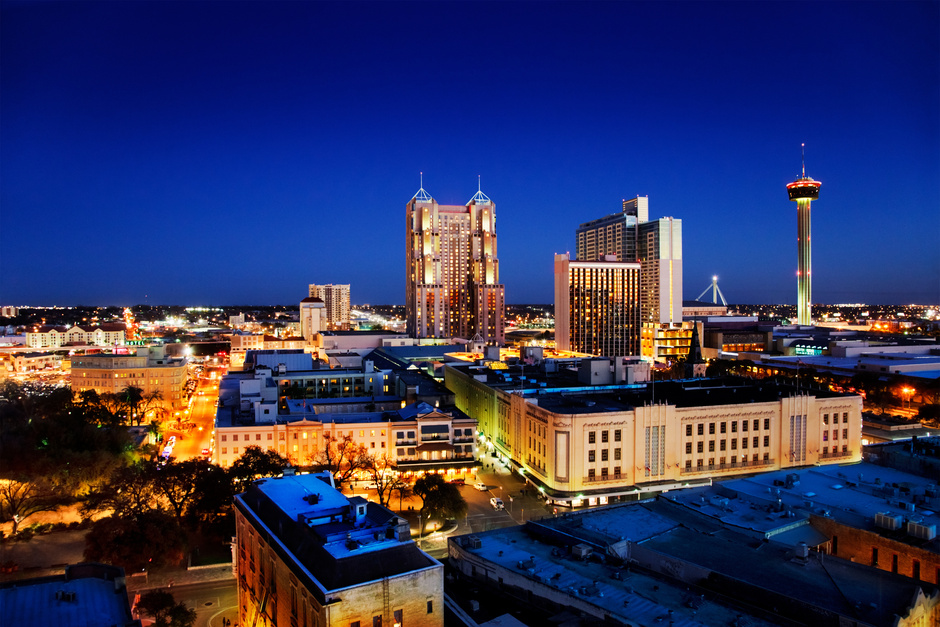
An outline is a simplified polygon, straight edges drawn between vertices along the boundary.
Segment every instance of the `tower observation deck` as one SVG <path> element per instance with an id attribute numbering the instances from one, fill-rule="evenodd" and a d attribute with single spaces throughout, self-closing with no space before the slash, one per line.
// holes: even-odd
<path id="1" fill-rule="evenodd" d="M 787 185 L 789 200 L 797 202 L 798 252 L 798 269 L 797 273 L 798 285 L 797 312 L 797 321 L 799 325 L 812 325 L 811 308 L 811 218 L 810 213 L 812 201 L 818 199 L 821 183 L 805 175 L 805 159 L 804 161 L 802 175 L 793 182 Z"/>

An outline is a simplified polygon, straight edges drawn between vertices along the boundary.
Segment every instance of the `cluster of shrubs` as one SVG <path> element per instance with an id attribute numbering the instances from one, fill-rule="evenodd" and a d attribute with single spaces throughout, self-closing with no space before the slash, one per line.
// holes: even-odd
<path id="1" fill-rule="evenodd" d="M 9 540 L 28 542 L 36 535 L 49 533 L 59 531 L 85 529 L 89 528 L 93 523 L 89 518 L 81 521 L 48 523 L 39 523 L 33 524 L 21 529 L 15 534 L 8 537 L 2 532 L 0 532 L 0 542 L 5 542 Z"/>

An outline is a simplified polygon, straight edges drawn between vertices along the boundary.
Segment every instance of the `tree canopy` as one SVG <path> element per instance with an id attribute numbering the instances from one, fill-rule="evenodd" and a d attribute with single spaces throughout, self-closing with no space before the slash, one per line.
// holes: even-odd
<path id="1" fill-rule="evenodd" d="M 466 514 L 468 507 L 466 502 L 456 485 L 447 483 L 440 474 L 426 474 L 415 481 L 413 492 L 422 499 L 422 506 L 420 511 L 423 515 L 420 532 L 423 535 L 428 519 L 436 519 L 457 518 Z"/>

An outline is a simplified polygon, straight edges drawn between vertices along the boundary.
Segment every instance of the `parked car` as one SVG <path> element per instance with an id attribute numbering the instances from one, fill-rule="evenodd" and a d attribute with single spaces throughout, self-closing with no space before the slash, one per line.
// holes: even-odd
<path id="1" fill-rule="evenodd" d="M 490 499 L 490 503 L 494 510 L 503 510 L 504 506 L 503 502 L 499 497 L 494 497 Z"/>
<path id="2" fill-rule="evenodd" d="M 458 485 L 465 485 L 465 479 L 461 477 L 457 477 L 459 478 L 454 478 L 447 482 L 453 484 Z"/>
<path id="3" fill-rule="evenodd" d="M 483 491 L 487 491 L 489 490 L 488 486 L 484 483 L 480 482 L 477 482 L 474 486 L 476 490 Z"/>

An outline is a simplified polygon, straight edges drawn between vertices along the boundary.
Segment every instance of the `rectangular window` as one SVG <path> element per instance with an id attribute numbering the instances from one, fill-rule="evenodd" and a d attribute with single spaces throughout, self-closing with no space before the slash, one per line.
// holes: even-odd
<path id="1" fill-rule="evenodd" d="M 595 476 L 595 469 L 592 468 L 588 470 L 588 477 L 590 478 L 594 478 Z"/>
<path id="2" fill-rule="evenodd" d="M 622 430 L 618 429 L 614 431 L 614 441 L 616 442 L 620 442 L 621 440 L 621 431 Z"/>
<path id="3" fill-rule="evenodd" d="M 703 468 L 704 462 L 702 459 L 698 459 L 696 462 L 696 468 L 701 469 Z"/>
<path id="4" fill-rule="evenodd" d="M 692 436 L 692 426 L 693 425 L 690 424 L 686 425 L 686 436 Z"/>
<path id="5" fill-rule="evenodd" d="M 360 622 L 358 621 L 354 621 L 350 623 L 350 627 L 360 627 Z"/>
<path id="6" fill-rule="evenodd" d="M 399 609 L 394 610 L 393 616 L 394 618 L 394 627 L 402 627 L 403 617 L 403 610 Z"/>
<path id="7" fill-rule="evenodd" d="M 823 423 L 824 425 L 828 425 L 829 423 L 829 415 L 830 414 L 827 413 L 823 414 Z"/>
<path id="8" fill-rule="evenodd" d="M 715 434 L 715 423 L 709 423 L 709 434 L 711 435 Z"/>
<path id="9" fill-rule="evenodd" d="M 764 419 L 764 428 L 765 430 L 769 430 L 770 428 L 770 419 L 768 418 L 766 419 Z"/>
<path id="10" fill-rule="evenodd" d="M 227 449 L 226 447 L 222 447 L 221 450 L 221 454 L 227 454 Z"/>
<path id="11" fill-rule="evenodd" d="M 261 439 L 261 434 L 259 433 L 257 433 L 255 439 L 256 441 L 260 441 Z M 306 437 L 306 434 L 305 435 Z"/>
<path id="12" fill-rule="evenodd" d="M 608 468 L 605 467 L 601 469 L 601 476 L 606 478 L 608 475 Z"/>
<path id="13" fill-rule="evenodd" d="M 589 443 L 594 444 L 596 441 L 596 434 L 594 431 L 590 431 L 588 435 L 589 439 Z"/>
<path id="14" fill-rule="evenodd" d="M 737 439 L 732 439 L 731 442 L 731 450 L 737 450 Z"/>
<path id="15" fill-rule="evenodd" d="M 236 455 L 239 453 L 239 449 L 238 447 L 234 447 L 233 450 L 233 454 L 237 454 Z"/>
<path id="16" fill-rule="evenodd" d="M 691 468 L 692 460 L 686 460 L 685 465 L 685 470 L 689 471 Z"/>
<path id="17" fill-rule="evenodd" d="M 430 601 L 427 601 L 427 613 L 429 614 L 433 613 L 433 601 L 428 600 Z"/>
<path id="18" fill-rule="evenodd" d="M 714 440 L 710 440 L 708 446 L 709 453 L 710 452 L 714 452 L 715 450 L 715 442 Z"/>
<path id="19" fill-rule="evenodd" d="M 704 424 L 700 422 L 697 426 L 697 434 L 701 436 L 702 435 L 704 435 Z"/>
<path id="20" fill-rule="evenodd" d="M 742 431 L 747 432 L 748 430 L 748 424 L 749 424 L 747 420 L 741 421 Z"/>
<path id="21" fill-rule="evenodd" d="M 822 433 L 822 439 L 824 442 L 828 441 L 829 432 L 827 430 Z"/>
<path id="22" fill-rule="evenodd" d="M 732 433 L 736 433 L 738 430 L 738 423 L 739 422 L 735 421 L 731 423 L 731 431 Z"/>
<path id="23" fill-rule="evenodd" d="M 609 453 L 608 449 L 602 449 L 601 452 L 601 461 L 605 461 L 604 462 L 608 461 L 608 453 Z"/>
<path id="24" fill-rule="evenodd" d="M 724 435 L 727 431 L 727 423 L 725 422 L 721 422 L 720 425 L 720 433 Z"/>
<path id="25" fill-rule="evenodd" d="M 700 453 L 704 452 L 704 442 L 700 440 L 697 444 L 697 452 Z"/>
<path id="26" fill-rule="evenodd" d="M 755 436 L 754 438 L 753 436 L 753 447 L 756 448 L 759 446 L 759 436 Z"/>
<path id="27" fill-rule="evenodd" d="M 267 435 L 267 440 L 270 441 L 272 440 L 272 435 L 273 434 L 269 433 Z"/>
<path id="28" fill-rule="evenodd" d="M 608 441 L 608 431 L 604 429 L 601 433 L 601 439 L 602 443 L 607 443 Z"/>
<path id="29" fill-rule="evenodd" d="M 687 442 L 686 445 L 686 454 L 691 454 L 692 452 L 692 444 L 691 442 Z"/>
<path id="30" fill-rule="evenodd" d="M 373 616 L 373 627 L 382 627 L 382 616 L 380 615 L 375 615 L 377 616 Z"/>
<path id="31" fill-rule="evenodd" d="M 725 451 L 726 449 L 726 439 L 725 441 L 724 439 L 720 441 L 720 447 L 719 447 L 721 451 Z"/>
<path id="32" fill-rule="evenodd" d="M 223 434 L 222 436 L 221 434 L 221 440 L 222 442 L 226 442 L 227 440 L 227 435 Z"/>
<path id="33" fill-rule="evenodd" d="M 768 436 L 764 436 L 764 441 L 763 445 L 766 447 L 769 447 L 770 445 L 770 437 Z"/>
<path id="34" fill-rule="evenodd" d="M 842 439 L 848 439 L 848 431 L 847 429 L 843 429 L 842 434 Z"/>
<path id="35" fill-rule="evenodd" d="M 847 413 L 843 413 L 843 423 L 848 423 L 848 413 L 846 412 Z"/>
<path id="36" fill-rule="evenodd" d="M 232 439 L 233 442 L 237 442 L 239 437 L 238 434 L 233 434 Z"/>
<path id="37" fill-rule="evenodd" d="M 588 457 L 589 462 L 595 462 L 595 450 L 591 449 L 593 450 L 589 450 L 589 454 Z"/>
<path id="38" fill-rule="evenodd" d="M 759 428 L 759 421 L 758 419 L 754 419 L 753 422 L 753 430 L 758 430 Z"/>

